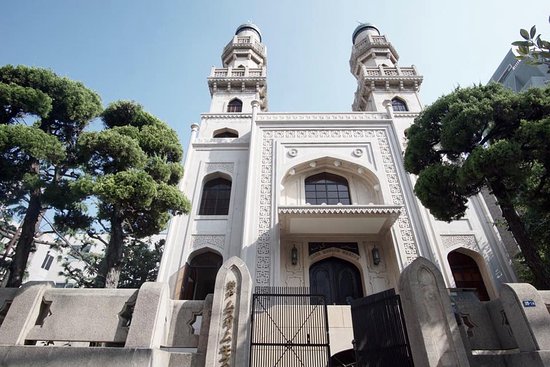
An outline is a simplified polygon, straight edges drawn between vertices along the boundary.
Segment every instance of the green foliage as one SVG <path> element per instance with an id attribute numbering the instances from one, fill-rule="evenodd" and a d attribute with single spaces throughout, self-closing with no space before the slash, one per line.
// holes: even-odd
<path id="1" fill-rule="evenodd" d="M 517 58 L 521 60 L 526 60 L 529 64 L 538 65 L 545 64 L 549 66 L 547 73 L 550 73 L 550 42 L 541 38 L 542 34 L 537 34 L 536 26 L 532 26 L 530 31 L 523 29 L 520 30 L 520 35 L 524 40 L 512 42 L 512 45 L 517 46 L 517 50 L 518 54 Z M 550 23 L 550 16 L 549 21 Z"/>
<path id="2" fill-rule="evenodd" d="M 139 288 L 145 281 L 156 281 L 159 267 L 164 247 L 165 240 L 160 240 L 154 243 L 151 241 L 143 241 L 135 240 L 125 247 L 123 265 L 119 281 L 118 288 Z"/>
<path id="3" fill-rule="evenodd" d="M 83 184 L 76 187 L 82 195 L 96 200 L 97 210 L 94 216 L 90 218 L 110 233 L 110 240 L 105 243 L 107 248 L 98 273 L 98 285 L 117 286 L 116 273 L 121 270 L 123 249 L 129 245 L 129 238 L 139 239 L 159 233 L 166 226 L 171 214 L 186 213 L 190 206 L 189 202 L 176 186 L 183 174 L 181 163 L 183 152 L 176 133 L 163 122 L 145 111 L 138 103 L 126 101 L 118 101 L 108 106 L 101 116 L 106 129 L 98 132 L 83 133 L 78 141 L 79 155 L 85 175 Z M 64 209 L 63 215 L 58 215 L 57 220 L 60 224 L 75 228 L 81 224 L 85 224 L 83 208 L 73 207 Z"/>
<path id="4" fill-rule="evenodd" d="M 49 208 L 65 207 L 71 205 L 69 201 L 76 197 L 65 194 L 70 182 L 78 176 L 75 147 L 77 139 L 90 120 L 98 116 L 102 109 L 99 96 L 79 83 L 57 75 L 51 71 L 39 68 L 6 65 L 0 68 L 0 205 L 5 207 L 11 214 L 16 213 L 24 219 L 14 258 L 11 264 L 11 271 L 8 286 L 20 286 L 35 232 L 42 215 Z M 56 196 L 46 194 L 49 192 L 57 192 Z"/>
<path id="5" fill-rule="evenodd" d="M 120 288 L 139 288 L 145 281 L 156 281 L 158 270 L 164 247 L 165 239 L 157 240 L 156 242 L 150 239 L 142 240 L 132 239 L 128 239 L 128 243 L 124 250 L 121 271 L 118 286 Z M 93 246 L 93 242 L 84 241 L 80 249 L 75 248 L 69 256 L 65 257 L 62 265 L 64 270 L 58 275 L 63 275 L 77 287 L 91 288 L 96 287 L 95 278 L 99 270 L 99 266 L 105 255 L 103 251 L 95 252 L 93 249 L 89 251 L 90 246 Z"/>
<path id="6" fill-rule="evenodd" d="M 538 224 L 550 219 L 550 149 L 548 143 L 550 136 L 550 87 L 542 89 L 531 89 L 523 93 L 516 94 L 497 84 L 490 85 L 459 89 L 448 95 L 440 98 L 420 114 L 408 131 L 408 144 L 404 159 L 406 170 L 419 176 L 415 186 L 415 193 L 435 217 L 441 220 L 450 221 L 462 217 L 465 213 L 468 198 L 478 193 L 484 186 L 488 186 L 496 196 L 508 222 L 513 222 L 512 230 L 526 258 L 537 279 L 537 284 L 548 287 L 550 282 L 532 268 L 542 266 L 550 267 L 550 235 L 547 227 Z"/>

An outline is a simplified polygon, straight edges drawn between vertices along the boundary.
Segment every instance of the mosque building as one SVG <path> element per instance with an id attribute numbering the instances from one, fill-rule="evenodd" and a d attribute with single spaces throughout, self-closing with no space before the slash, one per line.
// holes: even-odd
<path id="1" fill-rule="evenodd" d="M 350 70 L 358 81 L 351 112 L 318 113 L 268 112 L 267 70 L 268 61 L 260 30 L 255 24 L 242 24 L 222 52 L 222 68 L 213 67 L 207 83 L 212 97 L 209 111 L 201 116 L 201 124 L 193 124 L 191 138 L 185 162 L 185 173 L 180 187 L 193 203 L 191 213 L 173 218 L 170 227 L 158 281 L 169 281 L 173 299 L 202 299 L 213 290 L 216 272 L 223 262 L 234 255 L 243 259 L 250 270 L 255 286 L 309 287 L 312 292 L 326 294 L 329 304 L 346 304 L 347 300 L 372 294 L 394 287 L 401 270 L 419 256 L 429 259 L 440 268 L 449 287 L 476 288 L 479 297 L 484 300 L 495 297 L 501 283 L 516 280 L 506 252 L 502 247 L 485 203 L 480 197 L 472 197 L 465 218 L 448 223 L 435 220 L 413 194 L 414 177 L 404 171 L 402 158 L 406 145 L 406 131 L 422 108 L 419 91 L 423 78 L 414 66 L 398 66 L 399 55 L 389 39 L 374 25 L 365 22 L 353 31 Z"/>

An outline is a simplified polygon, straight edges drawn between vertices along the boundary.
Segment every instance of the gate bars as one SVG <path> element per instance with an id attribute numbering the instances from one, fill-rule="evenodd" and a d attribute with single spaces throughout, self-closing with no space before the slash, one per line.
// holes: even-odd
<path id="1" fill-rule="evenodd" d="M 355 300 L 351 304 L 352 319 L 357 363 L 357 367 L 410 367 L 414 366 L 401 304 L 400 298 L 393 289 Z"/>
<path id="2" fill-rule="evenodd" d="M 253 295 L 252 304 L 250 358 L 250 367 L 321 367 L 330 366 L 330 355 L 327 308 L 325 297 L 321 295 L 306 294 L 308 288 L 270 287 L 258 287 Z"/>

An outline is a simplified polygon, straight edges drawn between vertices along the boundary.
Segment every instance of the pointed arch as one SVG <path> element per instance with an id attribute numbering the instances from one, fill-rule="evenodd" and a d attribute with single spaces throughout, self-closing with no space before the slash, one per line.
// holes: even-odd
<path id="1" fill-rule="evenodd" d="M 325 295 L 328 304 L 334 304 L 343 305 L 348 304 L 351 300 L 363 297 L 364 293 L 363 288 L 363 284 L 360 270 L 352 263 L 338 257 L 328 257 L 312 264 L 309 269 L 309 277 L 310 287 L 312 294 L 321 294 Z"/>
<path id="2" fill-rule="evenodd" d="M 447 259 L 457 288 L 473 288 L 480 301 L 489 301 L 490 299 L 487 286 L 481 270 L 476 260 L 466 252 L 470 252 L 469 250 L 457 249 L 448 253 Z"/>
<path id="3" fill-rule="evenodd" d="M 205 180 L 203 187 L 199 210 L 199 215 L 228 215 L 230 201 L 232 184 L 231 180 L 222 175 L 216 174 L 218 175 L 209 175 Z"/>
<path id="4" fill-rule="evenodd" d="M 227 112 L 242 112 L 242 109 L 243 103 L 240 99 L 236 98 L 234 98 L 228 103 Z"/>
<path id="5" fill-rule="evenodd" d="M 209 249 L 207 250 L 190 256 L 188 261 L 185 266 L 182 286 L 180 294 L 180 299 L 189 300 L 204 300 L 207 295 L 214 292 L 216 276 L 222 264 L 223 260 L 222 256 L 218 253 Z"/>
<path id="6" fill-rule="evenodd" d="M 238 138 L 239 136 L 238 131 L 226 127 L 226 128 L 219 129 L 214 131 L 213 136 L 215 138 Z"/>
<path id="7" fill-rule="evenodd" d="M 402 99 L 398 97 L 394 97 L 391 102 L 392 102 L 392 105 L 394 112 L 404 112 L 408 111 L 408 107 L 405 101 Z"/>

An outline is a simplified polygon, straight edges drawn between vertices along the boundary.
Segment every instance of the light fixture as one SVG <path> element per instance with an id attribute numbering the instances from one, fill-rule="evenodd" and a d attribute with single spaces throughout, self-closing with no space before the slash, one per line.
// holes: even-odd
<path id="1" fill-rule="evenodd" d="M 379 265 L 381 261 L 381 256 L 378 248 L 377 248 L 375 244 L 372 250 L 371 249 L 372 257 L 374 265 Z"/>
<path id="2" fill-rule="evenodd" d="M 298 259 L 298 251 L 295 245 L 293 245 L 293 248 L 291 250 L 291 261 L 292 265 L 297 265 Z"/>

